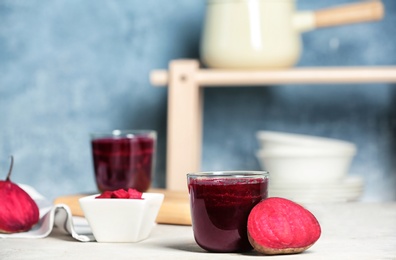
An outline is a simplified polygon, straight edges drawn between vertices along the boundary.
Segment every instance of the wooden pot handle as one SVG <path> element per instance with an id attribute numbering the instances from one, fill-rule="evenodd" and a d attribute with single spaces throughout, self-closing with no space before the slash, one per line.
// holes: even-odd
<path id="1" fill-rule="evenodd" d="M 355 23 L 380 20 L 384 17 L 384 8 L 382 2 L 375 0 L 361 3 L 344 5 L 343 6 L 315 11 L 315 17 L 316 27 L 324 27 Z"/>

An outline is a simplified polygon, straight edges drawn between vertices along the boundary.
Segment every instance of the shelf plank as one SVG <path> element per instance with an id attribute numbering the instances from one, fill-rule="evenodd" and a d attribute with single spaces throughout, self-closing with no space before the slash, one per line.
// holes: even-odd
<path id="1" fill-rule="evenodd" d="M 209 69 L 201 69 L 196 71 L 195 75 L 195 80 L 198 85 L 207 87 L 216 86 L 242 86 L 240 85 L 261 86 L 271 84 L 345 84 L 360 83 L 364 84 L 369 83 L 396 83 L 396 67 L 392 66 L 379 66 L 376 67 L 302 67 L 284 70 L 271 70 L 249 71 L 231 70 Z M 150 76 L 152 84 L 156 86 L 164 86 L 168 85 L 169 78 L 168 71 L 164 70 L 153 70 Z"/>

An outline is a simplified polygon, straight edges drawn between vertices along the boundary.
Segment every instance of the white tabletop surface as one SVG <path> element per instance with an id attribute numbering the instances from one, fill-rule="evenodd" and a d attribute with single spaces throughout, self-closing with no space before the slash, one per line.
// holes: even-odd
<path id="1" fill-rule="evenodd" d="M 191 226 L 157 225 L 152 232 L 149 238 L 139 243 L 117 243 L 77 242 L 69 236 L 58 232 L 54 230 L 49 237 L 41 239 L 0 239 L 0 260 L 13 259 L 53 259 L 57 260 L 68 259 L 118 259 L 204 259 L 208 257 L 212 259 L 258 259 L 258 254 L 253 251 L 248 253 L 240 254 L 229 254 L 209 253 L 199 248 L 194 240 Z M 342 203 L 338 204 L 317 204 L 305 205 L 318 219 L 322 228 L 322 234 L 319 240 L 309 249 L 303 253 L 295 255 L 264 257 L 266 259 L 396 259 L 396 203 Z"/>

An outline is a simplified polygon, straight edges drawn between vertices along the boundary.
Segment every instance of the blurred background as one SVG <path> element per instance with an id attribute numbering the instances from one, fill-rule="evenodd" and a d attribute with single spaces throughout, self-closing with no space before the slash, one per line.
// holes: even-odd
<path id="1" fill-rule="evenodd" d="M 167 89 L 154 87 L 149 83 L 149 73 L 154 69 L 167 68 L 170 60 L 184 58 L 198 59 L 200 38 L 205 11 L 205 1 L 176 0 L 172 1 L 150 0 L 142 1 L 134 0 L 106 1 L 84 0 L 0 0 L 0 177 L 4 180 L 9 166 L 9 155 L 15 155 L 13 181 L 31 185 L 44 195 L 52 199 L 60 195 L 96 191 L 88 133 L 116 129 L 155 129 L 158 133 L 157 163 L 153 187 L 165 187 Z M 260 166 L 255 156 L 258 145 L 255 135 L 258 130 L 273 130 L 335 138 L 355 143 L 359 149 L 348 174 L 362 176 L 365 180 L 365 190 L 361 201 L 385 201 L 396 200 L 396 120 L 396 84 L 327 84 L 323 85 L 289 85 L 262 87 L 212 88 L 205 89 L 203 158 L 201 170 L 259 170 Z M 382 21 L 321 29 L 303 34 L 304 50 L 298 66 L 369 66 L 396 65 L 396 0 L 383 0 L 386 14 Z M 317 9 L 359 1 L 349 0 L 297 0 L 298 9 Z"/>

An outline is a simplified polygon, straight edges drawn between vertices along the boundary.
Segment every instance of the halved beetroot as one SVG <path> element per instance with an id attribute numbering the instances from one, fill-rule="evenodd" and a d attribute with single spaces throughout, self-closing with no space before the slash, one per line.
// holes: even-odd
<path id="1" fill-rule="evenodd" d="M 248 229 L 248 239 L 254 249 L 261 253 L 270 255 L 279 254 L 290 254 L 303 252 L 314 244 L 319 238 L 321 234 L 321 229 L 317 220 L 313 214 L 300 205 L 292 201 L 282 198 L 273 197 L 264 200 L 257 204 L 249 214 L 247 227 Z"/>

